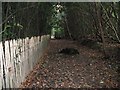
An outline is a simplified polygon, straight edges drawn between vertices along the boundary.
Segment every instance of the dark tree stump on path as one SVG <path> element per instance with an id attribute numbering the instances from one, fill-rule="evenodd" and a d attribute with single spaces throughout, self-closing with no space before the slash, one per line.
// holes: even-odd
<path id="1" fill-rule="evenodd" d="M 69 55 L 74 55 L 79 54 L 78 50 L 73 48 L 66 48 L 59 51 L 59 53 L 61 53 Z"/>

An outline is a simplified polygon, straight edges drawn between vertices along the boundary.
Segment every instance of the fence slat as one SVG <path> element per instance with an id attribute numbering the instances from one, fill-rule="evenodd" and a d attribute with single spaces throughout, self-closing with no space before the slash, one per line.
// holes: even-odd
<path id="1" fill-rule="evenodd" d="M 45 35 L 41 36 L 43 37 L 37 36 L 39 37 L 31 37 L 30 40 L 27 36 L 25 39 L 19 39 L 15 40 L 5 41 L 5 56 L 4 53 L 2 43 L 1 41 L 0 44 L 0 81 L 1 79 L 0 85 L 0 89 L 5 88 L 18 88 L 22 81 L 23 82 L 25 78 L 39 60 L 39 59 L 43 54 L 45 49 L 46 49 L 48 42 L 49 36 Z M 5 80 L 4 82 L 3 71 L 3 64 L 5 67 Z"/>
<path id="2" fill-rule="evenodd" d="M 9 45 L 9 41 L 5 41 L 5 58 L 6 62 L 5 67 L 5 71 L 6 83 L 6 87 L 9 88 L 10 86 L 10 70 L 9 70 L 11 66 L 10 57 L 10 52 L 9 47 L 10 49 Z"/>
<path id="3" fill-rule="evenodd" d="M 10 43 L 10 51 L 11 53 L 10 54 L 11 58 L 10 56 L 11 60 L 10 58 L 11 62 L 10 74 L 11 73 L 10 75 L 11 87 L 15 87 L 14 76 L 15 78 L 14 65 L 14 40 L 11 40 Z"/>

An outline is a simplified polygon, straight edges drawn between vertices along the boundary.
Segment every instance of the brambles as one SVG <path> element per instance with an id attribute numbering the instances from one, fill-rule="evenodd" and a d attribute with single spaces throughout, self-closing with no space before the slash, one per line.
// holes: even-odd
<path id="1" fill-rule="evenodd" d="M 97 43 L 99 42 L 89 39 L 83 39 L 80 43 L 80 44 L 88 47 L 92 49 L 96 49 L 100 50 L 101 48 L 101 46 Z"/>

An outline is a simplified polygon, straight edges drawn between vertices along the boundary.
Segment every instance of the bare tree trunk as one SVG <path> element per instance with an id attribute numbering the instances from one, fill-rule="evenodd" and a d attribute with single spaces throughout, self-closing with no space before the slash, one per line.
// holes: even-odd
<path id="1" fill-rule="evenodd" d="M 120 39 L 120 13 L 119 11 L 118 13 L 118 35 Z M 120 2 L 118 3 L 119 5 L 118 4 L 119 8 L 118 6 L 119 10 L 120 11 Z"/>
<path id="2" fill-rule="evenodd" d="M 98 20 L 99 28 L 100 31 L 103 44 L 103 50 L 105 57 L 107 57 L 106 46 L 106 42 L 105 41 L 103 29 L 102 24 L 102 18 L 101 11 L 101 7 L 100 3 L 95 2 L 97 3 L 95 3 L 96 7 L 96 11 Z"/>
<path id="3" fill-rule="evenodd" d="M 72 36 L 70 32 L 67 20 L 66 15 L 65 17 L 65 21 L 67 29 L 70 39 L 74 40 L 73 39 Z"/>

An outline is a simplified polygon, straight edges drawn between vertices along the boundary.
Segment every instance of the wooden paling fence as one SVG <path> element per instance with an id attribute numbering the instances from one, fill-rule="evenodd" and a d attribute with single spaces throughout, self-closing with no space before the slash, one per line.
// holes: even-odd
<path id="1" fill-rule="evenodd" d="M 49 41 L 50 36 L 48 35 L 44 35 L 42 36 L 34 37 L 22 39 L 15 40 L 5 41 L 4 46 L 2 42 L 0 42 L 0 89 L 5 88 L 15 88 L 19 87 L 19 86 L 24 80 L 27 75 L 33 68 L 36 63 L 39 62 L 39 58 L 43 55 L 44 52 L 47 47 L 47 45 Z"/>

